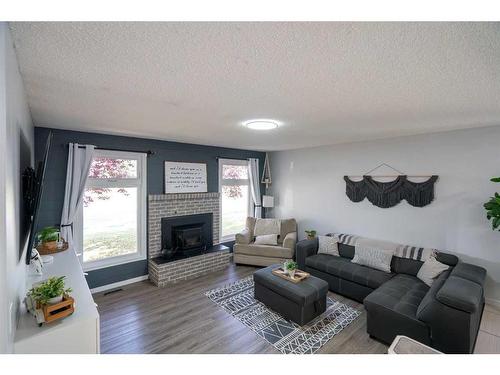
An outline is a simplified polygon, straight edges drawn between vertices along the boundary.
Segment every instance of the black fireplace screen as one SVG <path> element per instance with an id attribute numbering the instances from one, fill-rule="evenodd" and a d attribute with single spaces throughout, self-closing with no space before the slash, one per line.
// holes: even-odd
<path id="1" fill-rule="evenodd" d="M 199 225 L 173 227 L 173 248 L 177 250 L 187 250 L 201 248 L 205 246 L 204 242 L 203 233 L 203 224 Z"/>
<path id="2" fill-rule="evenodd" d="M 180 216 L 162 218 L 161 223 L 161 234 L 162 254 L 170 256 L 196 249 L 204 250 L 213 246 L 213 213 L 206 213 L 204 214 L 199 214 Z"/>

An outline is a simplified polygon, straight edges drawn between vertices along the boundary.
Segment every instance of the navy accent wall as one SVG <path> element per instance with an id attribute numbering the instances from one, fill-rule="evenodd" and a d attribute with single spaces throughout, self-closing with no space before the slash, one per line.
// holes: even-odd
<path id="1" fill-rule="evenodd" d="M 207 179 L 209 192 L 218 192 L 218 164 L 217 157 L 235 159 L 258 158 L 260 162 L 260 174 L 263 170 L 265 153 L 261 152 L 172 142 L 157 140 L 54 129 L 35 127 L 35 158 L 37 162 L 43 157 L 44 147 L 49 130 L 53 132 L 53 137 L 45 179 L 45 186 L 40 209 L 39 223 L 40 228 L 47 226 L 59 225 L 63 205 L 67 163 L 68 143 L 92 144 L 102 148 L 125 149 L 133 151 L 144 151 L 151 150 L 155 154 L 149 156 L 147 162 L 147 188 L 148 194 L 164 194 L 164 161 L 203 162 L 207 164 Z M 87 279 L 88 285 L 92 288 L 140 276 L 147 274 L 147 261 L 139 261 L 121 265 L 90 271 Z M 264 192 L 264 186 L 261 186 L 261 192 Z"/>

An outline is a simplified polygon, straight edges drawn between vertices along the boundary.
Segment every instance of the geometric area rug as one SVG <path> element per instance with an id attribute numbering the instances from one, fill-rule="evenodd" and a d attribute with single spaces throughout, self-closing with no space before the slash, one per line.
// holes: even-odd
<path id="1" fill-rule="evenodd" d="M 325 312 L 304 326 L 299 325 L 286 319 L 254 298 L 254 288 L 253 277 L 251 276 L 222 287 L 208 291 L 204 294 L 211 300 L 272 345 L 283 354 L 313 354 L 358 317 L 361 313 L 353 308 L 327 297 L 327 307 Z"/>

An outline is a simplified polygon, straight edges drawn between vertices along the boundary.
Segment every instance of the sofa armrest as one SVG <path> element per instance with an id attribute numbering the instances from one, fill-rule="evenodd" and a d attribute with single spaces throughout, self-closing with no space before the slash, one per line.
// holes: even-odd
<path id="1" fill-rule="evenodd" d="M 456 309 L 470 313 L 473 313 L 482 308 L 483 292 L 481 285 L 469 280 L 451 275 L 450 276 L 436 295 L 437 300 L 446 305 Z"/>
<path id="2" fill-rule="evenodd" d="M 299 269 L 305 270 L 305 259 L 309 256 L 316 254 L 318 249 L 318 242 L 317 238 L 310 240 L 304 240 L 297 242 L 296 247 L 296 260 L 298 264 Z"/>
<path id="3" fill-rule="evenodd" d="M 297 237 L 297 233 L 295 232 L 290 232 L 292 233 L 288 233 L 284 238 L 283 243 L 283 247 L 288 248 L 292 250 L 295 250 L 296 241 Z"/>
<path id="4" fill-rule="evenodd" d="M 467 263 L 460 262 L 454 268 L 450 276 L 454 276 L 474 282 L 483 287 L 486 275 L 486 270 L 481 267 Z"/>
<path id="5" fill-rule="evenodd" d="M 235 243 L 240 244 L 249 244 L 251 241 L 249 228 L 245 228 L 244 230 L 239 233 L 238 232 L 235 236 Z"/>

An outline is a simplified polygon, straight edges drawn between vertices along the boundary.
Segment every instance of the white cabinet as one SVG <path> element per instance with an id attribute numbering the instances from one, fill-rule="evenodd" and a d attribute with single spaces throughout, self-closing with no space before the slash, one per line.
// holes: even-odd
<path id="1" fill-rule="evenodd" d="M 66 318 L 39 327 L 31 314 L 27 313 L 25 307 L 21 310 L 21 315 L 18 324 L 14 345 L 14 353 L 67 353 L 82 354 L 87 353 L 94 354 L 99 353 L 100 349 L 99 315 L 92 296 L 85 279 L 81 266 L 75 253 L 71 248 L 61 253 L 54 254 L 54 262 L 45 266 L 43 276 L 29 276 L 27 282 L 28 289 L 34 283 L 52 276 L 66 276 L 65 282 L 67 286 L 72 288 L 72 296 L 75 300 L 75 312 Z"/>

